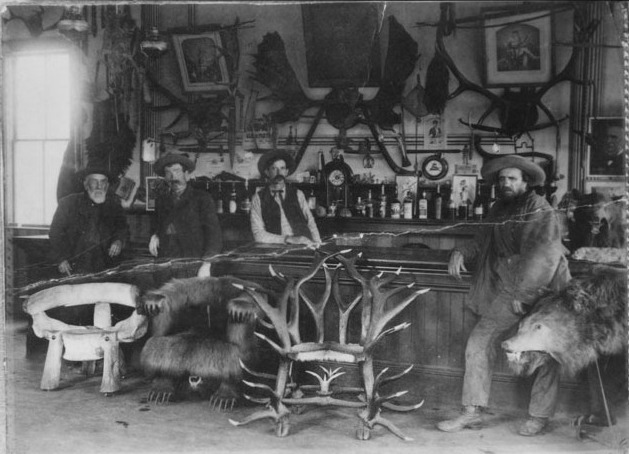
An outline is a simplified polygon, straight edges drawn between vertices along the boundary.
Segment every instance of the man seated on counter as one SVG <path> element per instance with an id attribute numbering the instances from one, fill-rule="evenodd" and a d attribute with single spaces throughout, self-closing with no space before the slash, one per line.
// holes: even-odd
<path id="1" fill-rule="evenodd" d="M 301 244 L 311 246 L 318 245 L 321 241 L 317 226 L 309 209 L 307 201 L 302 191 L 286 184 L 286 176 L 292 173 L 295 169 L 295 161 L 288 152 L 281 150 L 275 150 L 263 154 L 258 161 L 258 169 L 261 176 L 265 176 L 267 180 L 267 185 L 253 196 L 250 221 L 254 240 L 261 243 Z"/>

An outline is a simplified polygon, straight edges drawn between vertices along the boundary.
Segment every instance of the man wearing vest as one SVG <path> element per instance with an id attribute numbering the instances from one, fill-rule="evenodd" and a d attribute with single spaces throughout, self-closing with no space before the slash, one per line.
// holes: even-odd
<path id="1" fill-rule="evenodd" d="M 303 192 L 291 186 L 286 184 L 286 176 L 295 171 L 295 162 L 290 154 L 282 150 L 275 150 L 262 155 L 258 162 L 258 168 L 261 176 L 266 176 L 269 183 L 252 198 L 251 219 L 251 228 L 255 242 L 315 245 L 321 242 L 319 233 Z"/>

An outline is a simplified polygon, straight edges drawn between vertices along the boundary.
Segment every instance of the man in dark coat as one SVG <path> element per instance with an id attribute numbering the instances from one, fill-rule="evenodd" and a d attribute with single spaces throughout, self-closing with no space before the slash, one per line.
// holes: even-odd
<path id="1" fill-rule="evenodd" d="M 497 183 L 500 190 L 500 197 L 490 210 L 485 227 L 480 230 L 474 242 L 465 248 L 452 250 L 448 272 L 459 279 L 461 270 L 466 270 L 465 263 L 475 261 L 475 267 L 471 287 L 466 303 L 479 318 L 467 341 L 462 401 L 464 408 L 462 415 L 453 419 L 440 422 L 437 427 L 442 431 L 451 432 L 482 425 L 481 409 L 488 406 L 494 359 L 502 336 L 526 314 L 544 289 L 560 290 L 568 283 L 570 276 L 561 240 L 561 229 L 557 214 L 543 197 L 537 195 L 531 188 L 543 184 L 545 177 L 543 170 L 534 163 L 521 157 L 513 155 L 491 160 L 481 170 L 484 181 Z M 532 387 L 527 419 L 519 429 L 520 435 L 531 436 L 542 433 L 554 412 L 559 383 L 559 365 L 553 360 L 538 370 Z"/>
<path id="2" fill-rule="evenodd" d="M 110 175 L 107 170 L 96 168 L 88 168 L 79 173 L 85 189 L 82 193 L 70 194 L 60 200 L 51 224 L 49 234 L 52 258 L 61 273 L 68 275 L 75 273 L 89 273 L 98 272 L 115 265 L 128 237 L 129 231 L 125 215 L 119 201 L 112 195 L 108 193 Z"/>
<path id="3" fill-rule="evenodd" d="M 321 242 L 317 227 L 303 192 L 298 189 L 286 184 L 286 176 L 295 170 L 295 162 L 291 155 L 283 150 L 276 150 L 263 154 L 258 161 L 258 167 L 260 174 L 268 179 L 268 185 L 253 196 L 250 222 L 255 242 L 314 245 Z"/>
<path id="4" fill-rule="evenodd" d="M 156 161 L 154 169 L 157 174 L 163 177 L 168 184 L 169 190 L 159 194 L 156 199 L 156 215 L 153 220 L 152 230 L 153 234 L 150 240 L 149 249 L 150 253 L 157 257 L 188 258 L 208 258 L 220 252 L 222 248 L 222 234 L 213 199 L 209 193 L 192 188 L 188 183 L 196 165 L 184 154 L 168 153 Z"/>

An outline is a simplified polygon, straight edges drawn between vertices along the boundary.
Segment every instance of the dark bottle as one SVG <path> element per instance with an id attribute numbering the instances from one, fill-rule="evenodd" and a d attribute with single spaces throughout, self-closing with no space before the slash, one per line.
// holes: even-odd
<path id="1" fill-rule="evenodd" d="M 392 219 L 400 219 L 401 215 L 401 212 L 402 208 L 401 203 L 398 197 L 398 193 L 397 186 L 395 188 L 395 195 L 393 199 L 390 204 L 390 208 L 391 216 Z"/>
<path id="2" fill-rule="evenodd" d="M 385 192 L 385 187 L 383 183 L 381 186 L 381 193 L 379 203 L 379 209 L 378 213 L 380 218 L 384 218 L 386 217 L 387 207 L 387 198 Z"/>
<path id="3" fill-rule="evenodd" d="M 449 219 L 453 221 L 456 220 L 457 216 L 457 208 L 455 203 L 452 197 L 450 197 L 448 204 L 448 215 Z"/>
<path id="4" fill-rule="evenodd" d="M 365 208 L 367 215 L 367 217 L 372 218 L 374 217 L 374 205 L 372 197 L 372 192 L 370 189 L 368 192 L 368 197 L 366 201 L 365 202 Z"/>
<path id="5" fill-rule="evenodd" d="M 406 197 L 404 198 L 403 205 L 403 218 L 406 219 L 412 219 L 413 217 L 413 198 L 410 191 L 407 191 Z"/>
<path id="6" fill-rule="evenodd" d="M 324 174 L 323 170 L 325 165 L 325 161 L 324 154 L 322 150 L 318 150 L 318 166 L 317 177 L 317 181 L 320 185 L 325 183 L 324 178 Z"/>
<path id="7" fill-rule="evenodd" d="M 218 183 L 218 192 L 216 202 L 216 210 L 217 214 L 221 214 L 224 213 L 223 200 L 222 185 L 220 181 Z"/>
<path id="8" fill-rule="evenodd" d="M 440 220 L 442 217 L 442 212 L 443 206 L 442 208 L 443 201 L 440 189 L 440 185 L 438 183 L 437 188 L 437 192 L 436 192 L 434 205 L 435 211 L 435 219 Z"/>
<path id="9" fill-rule="evenodd" d="M 493 185 L 492 184 L 491 189 L 490 199 L 488 203 L 488 208 L 491 209 L 491 208 L 494 204 L 496 201 L 495 185 Z"/>
<path id="10" fill-rule="evenodd" d="M 484 199 L 481 192 L 481 186 L 478 184 L 476 196 L 473 205 L 473 214 L 474 220 L 478 221 L 482 221 L 485 217 L 484 210 Z"/>
<path id="11" fill-rule="evenodd" d="M 245 194 L 240 204 L 240 208 L 243 213 L 248 214 L 250 213 L 251 209 L 251 200 L 249 196 L 248 179 L 246 179 L 244 184 L 245 188 Z"/>
<path id="12" fill-rule="evenodd" d="M 232 190 L 230 195 L 229 206 L 229 213 L 232 214 L 236 213 L 237 209 L 237 196 L 235 187 L 235 183 L 232 183 Z"/>

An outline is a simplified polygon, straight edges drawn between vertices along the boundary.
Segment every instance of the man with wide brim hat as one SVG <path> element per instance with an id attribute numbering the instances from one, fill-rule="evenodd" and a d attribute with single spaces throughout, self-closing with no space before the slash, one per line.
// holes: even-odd
<path id="1" fill-rule="evenodd" d="M 253 196 L 250 219 L 253 237 L 256 242 L 313 245 L 321 243 L 320 235 L 307 201 L 302 191 L 286 183 L 286 176 L 295 171 L 295 161 L 289 153 L 283 150 L 273 150 L 262 155 L 257 163 L 261 175 L 267 179 L 267 185 Z"/>
<path id="2" fill-rule="evenodd" d="M 165 174 L 165 168 L 174 164 L 180 164 L 183 170 L 192 173 L 195 169 L 195 162 L 192 161 L 187 154 L 181 153 L 169 152 L 160 157 L 154 164 L 153 168 L 156 174 L 163 177 Z"/>
<path id="3" fill-rule="evenodd" d="M 295 161 L 291 154 L 284 150 L 272 150 L 261 155 L 257 163 L 259 172 L 261 177 L 265 177 L 268 167 L 278 160 L 283 160 L 286 167 L 287 175 L 292 174 L 295 170 Z"/>
<path id="4" fill-rule="evenodd" d="M 526 179 L 529 188 L 540 186 L 545 182 L 545 174 L 542 168 L 535 163 L 521 156 L 515 155 L 503 156 L 505 157 L 494 158 L 488 161 L 481 169 L 481 174 L 484 180 L 490 182 L 497 182 L 498 175 L 501 170 L 507 168 L 516 168 L 521 170 Z"/>
<path id="5" fill-rule="evenodd" d="M 566 286 L 570 278 L 567 261 L 563 254 L 562 229 L 557 213 L 544 198 L 530 188 L 544 184 L 545 176 L 543 170 L 536 164 L 520 156 L 512 155 L 494 159 L 486 163 L 481 170 L 482 178 L 498 186 L 498 199 L 490 209 L 488 217 L 482 224 L 474 241 L 451 251 L 448 273 L 459 280 L 467 264 L 475 263 L 470 289 L 465 304 L 479 317 L 467 340 L 462 398 L 463 412 L 457 417 L 439 422 L 437 428 L 448 433 L 468 428 L 480 428 L 483 424 L 483 410 L 489 403 L 494 360 L 498 355 L 498 339 L 514 328 L 539 298 L 541 289 L 559 291 Z M 534 436 L 544 433 L 554 412 L 559 388 L 559 363 L 550 358 L 537 369 L 532 386 L 527 418 L 517 431 L 521 436 Z"/>

